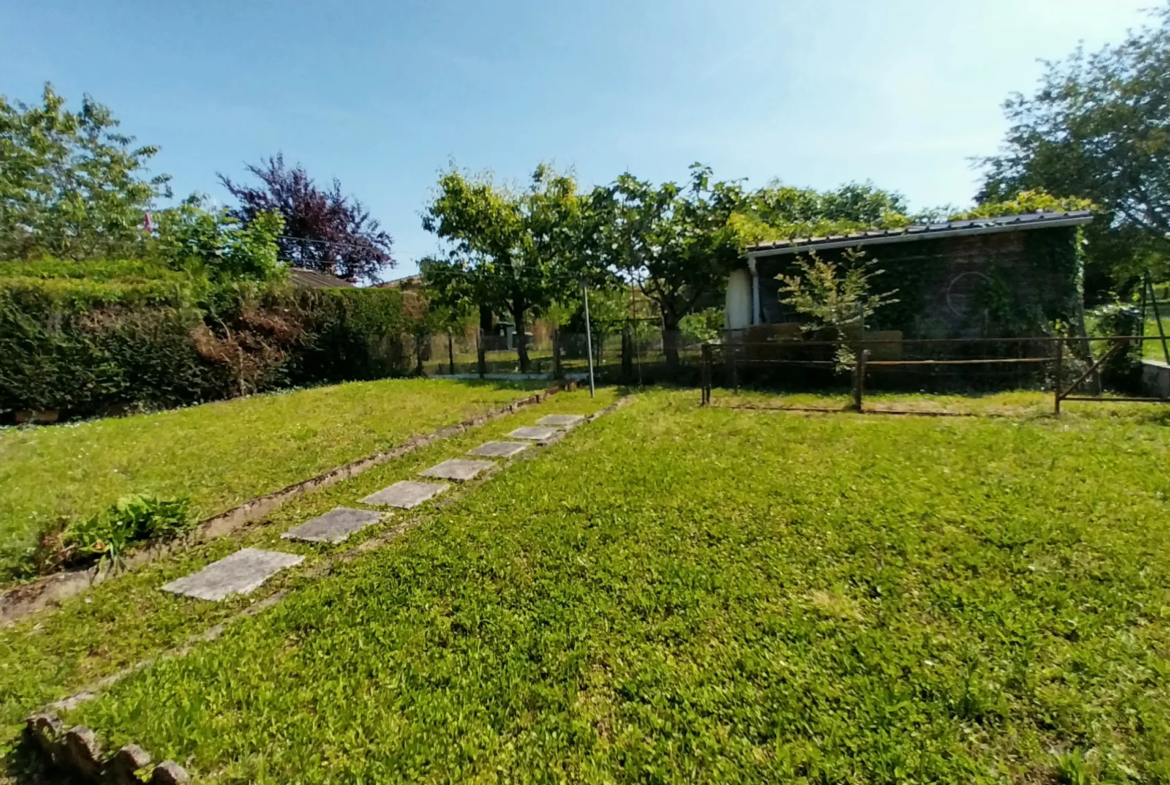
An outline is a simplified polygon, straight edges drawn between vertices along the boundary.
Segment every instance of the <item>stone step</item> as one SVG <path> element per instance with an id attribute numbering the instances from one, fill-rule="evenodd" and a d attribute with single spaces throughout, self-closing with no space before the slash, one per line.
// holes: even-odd
<path id="1" fill-rule="evenodd" d="M 374 506 L 388 506 L 403 509 L 411 509 L 449 489 L 450 485 L 439 483 L 430 483 L 411 481 L 402 481 L 383 489 L 360 500 L 362 504 Z"/>
<path id="2" fill-rule="evenodd" d="M 304 556 L 250 548 L 245 548 L 194 573 L 163 586 L 163 591 L 209 601 L 221 601 L 235 594 L 249 594 L 281 570 L 301 564 Z"/>
<path id="3" fill-rule="evenodd" d="M 525 443 L 492 441 L 484 444 L 468 452 L 469 455 L 474 455 L 479 457 L 496 458 L 510 458 L 529 448 L 531 445 Z"/>
<path id="4" fill-rule="evenodd" d="M 459 481 L 467 481 L 473 479 L 485 471 L 494 468 L 496 464 L 490 461 L 459 459 L 450 459 L 421 472 L 420 476 Z"/>
<path id="5" fill-rule="evenodd" d="M 550 440 L 560 432 L 556 428 L 544 427 L 522 427 L 515 430 L 508 435 L 512 438 L 538 442 Z"/>
<path id="6" fill-rule="evenodd" d="M 385 515 L 378 512 L 339 507 L 288 531 L 283 534 L 282 538 L 308 542 L 337 544 L 344 541 L 357 531 L 381 521 Z"/>
<path id="7" fill-rule="evenodd" d="M 574 425 L 581 422 L 585 419 L 585 415 L 567 414 L 553 414 L 544 417 L 537 421 L 537 426 L 554 427 L 564 427 Z"/>

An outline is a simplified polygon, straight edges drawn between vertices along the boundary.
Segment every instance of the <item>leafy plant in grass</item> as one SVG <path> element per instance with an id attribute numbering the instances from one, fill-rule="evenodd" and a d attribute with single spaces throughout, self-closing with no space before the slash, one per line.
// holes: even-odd
<path id="1" fill-rule="evenodd" d="M 897 289 L 882 293 L 871 293 L 870 288 L 872 279 L 882 274 L 883 270 L 873 268 L 877 260 L 866 260 L 864 250 L 846 249 L 843 264 L 824 261 L 814 252 L 810 252 L 808 258 L 798 257 L 795 263 L 801 274 L 776 276 L 781 284 L 781 301 L 809 319 L 803 328 L 806 332 L 831 331 L 840 344 L 836 356 L 838 370 L 851 370 L 856 362 L 855 352 L 846 342 L 852 332 L 860 338 L 867 318 L 882 306 L 899 302 L 893 295 L 897 293 Z"/>
<path id="2" fill-rule="evenodd" d="M 103 566 L 108 563 L 118 564 L 126 550 L 135 544 L 168 540 L 190 531 L 194 524 L 189 515 L 190 500 L 186 498 L 166 500 L 140 495 L 130 495 L 120 499 L 106 510 L 90 518 L 69 523 L 61 532 L 46 532 L 42 539 L 42 557 L 40 561 L 41 569 L 88 565 L 96 561 Z"/>

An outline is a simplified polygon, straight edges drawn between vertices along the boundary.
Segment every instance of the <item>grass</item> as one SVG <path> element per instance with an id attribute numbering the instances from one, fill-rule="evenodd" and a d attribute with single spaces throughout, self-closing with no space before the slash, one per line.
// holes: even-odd
<path id="1" fill-rule="evenodd" d="M 334 549 L 302 545 L 281 539 L 281 533 L 339 505 L 356 505 L 356 500 L 394 482 L 414 478 L 419 470 L 461 454 L 485 441 L 502 438 L 516 427 L 532 424 L 548 413 L 592 412 L 614 401 L 613 390 L 599 390 L 595 401 L 586 392 L 562 393 L 540 404 L 417 451 L 336 486 L 293 500 L 263 521 L 208 544 L 185 548 L 70 600 L 56 611 L 36 613 L 0 631 L 0 758 L 6 742 L 15 739 L 23 717 L 47 703 L 68 696 L 95 681 L 176 646 L 278 591 L 301 585 L 302 572 L 285 572 L 254 594 L 221 603 L 191 601 L 158 591 L 160 586 L 246 546 L 299 552 L 306 556 L 305 569 L 316 569 L 323 557 L 385 531 L 376 526 Z M 431 504 L 412 513 L 396 512 L 390 521 L 397 525 L 426 514 Z M 438 500 L 442 503 L 453 496 L 454 490 Z"/>
<path id="2" fill-rule="evenodd" d="M 1065 418 L 896 418 L 697 409 L 693 393 L 659 392 L 580 430 L 535 460 L 519 463 L 448 506 L 431 506 L 407 535 L 299 588 L 275 609 L 232 627 L 225 638 L 135 675 L 66 718 L 91 725 L 113 745 L 132 741 L 189 765 L 206 782 L 582 781 L 952 782 L 1165 781 L 1170 775 L 1170 556 L 1166 533 L 1170 439 L 1157 409 L 1071 408 Z"/>
<path id="3" fill-rule="evenodd" d="M 48 427 L 0 429 L 0 581 L 26 568 L 38 534 L 55 520 L 87 518 L 128 494 L 191 498 L 193 515 L 204 518 L 345 463 L 403 442 L 408 436 L 439 428 L 520 398 L 531 385 L 457 382 L 415 379 L 345 384 L 208 404 L 179 410 Z"/>

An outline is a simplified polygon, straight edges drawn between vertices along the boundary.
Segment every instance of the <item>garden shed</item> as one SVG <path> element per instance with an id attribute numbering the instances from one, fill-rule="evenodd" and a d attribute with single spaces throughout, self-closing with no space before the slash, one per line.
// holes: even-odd
<path id="1" fill-rule="evenodd" d="M 1080 326 L 1083 321 L 1080 227 L 1093 221 L 1090 211 L 1046 212 L 940 223 L 827 237 L 787 240 L 748 247 L 741 266 L 731 272 L 726 295 L 726 327 L 735 332 L 755 327 L 764 332 L 787 333 L 800 319 L 781 299 L 778 275 L 795 274 L 795 259 L 812 252 L 827 262 L 845 262 L 848 250 L 856 249 L 882 273 L 872 280 L 875 292 L 897 290 L 896 301 L 881 308 L 871 319 L 866 329 L 900 332 L 905 338 L 981 338 L 1041 335 L 1057 320 Z"/>

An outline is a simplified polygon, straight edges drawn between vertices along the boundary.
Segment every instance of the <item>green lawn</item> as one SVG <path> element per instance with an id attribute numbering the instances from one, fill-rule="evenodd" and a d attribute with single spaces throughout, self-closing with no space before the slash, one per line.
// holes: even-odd
<path id="1" fill-rule="evenodd" d="M 187 656 L 140 672 L 65 718 L 95 727 L 111 746 L 131 741 L 190 766 L 204 782 L 697 782 L 1011 782 L 1166 781 L 1170 776 L 1170 482 L 1163 473 L 1170 442 L 1158 408 L 1070 408 L 1065 418 L 929 418 L 751 412 L 695 406 L 697 393 L 659 393 L 587 426 L 534 460 L 518 463 L 449 506 L 429 508 L 405 536 L 346 565 L 330 577 L 301 583 L 283 603 Z M 364 491 L 360 483 L 335 490 L 339 504 Z"/>
<path id="2" fill-rule="evenodd" d="M 325 557 L 385 532 L 387 527 L 371 527 L 335 548 L 305 545 L 281 539 L 281 533 L 339 505 L 354 505 L 356 500 L 397 481 L 416 478 L 419 471 L 447 459 L 463 456 L 468 450 L 488 440 L 506 438 L 506 433 L 553 413 L 592 413 L 615 401 L 613 389 L 600 389 L 595 400 L 585 391 L 561 393 L 531 407 L 425 447 L 330 488 L 294 499 L 261 521 L 210 542 L 181 549 L 66 601 L 60 608 L 31 615 L 10 626 L 0 627 L 0 760 L 18 737 L 23 717 L 52 701 L 61 699 L 113 673 L 172 648 L 279 591 L 299 586 L 303 572 L 317 569 Z M 253 594 L 220 603 L 190 601 L 159 591 L 159 587 L 242 548 L 252 547 L 299 552 L 306 557 L 303 570 L 284 572 Z M 424 519 L 434 504 L 447 503 L 461 493 L 476 493 L 475 486 L 450 490 L 436 501 L 408 513 L 400 511 L 390 517 L 391 526 Z"/>
<path id="3" fill-rule="evenodd" d="M 203 518 L 380 450 L 402 443 L 409 436 L 442 427 L 524 396 L 531 385 L 456 382 L 418 379 L 353 383 L 217 403 L 159 413 L 47 427 L 0 429 L 0 581 L 23 568 L 41 528 L 58 517 L 72 519 L 91 515 L 129 493 L 191 497 L 194 515 Z"/>

